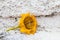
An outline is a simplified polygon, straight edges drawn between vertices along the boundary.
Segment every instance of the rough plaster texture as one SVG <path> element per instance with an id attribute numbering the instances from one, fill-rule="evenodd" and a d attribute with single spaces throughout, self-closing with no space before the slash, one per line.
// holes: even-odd
<path id="1" fill-rule="evenodd" d="M 0 0 L 0 40 L 60 40 L 60 0 Z M 19 15 L 26 12 L 32 12 L 30 13 L 37 16 L 42 15 L 47 15 L 54 14 L 54 16 L 47 17 L 49 16 L 45 17 L 41 16 L 42 17 L 37 18 L 39 17 L 36 18 L 38 23 L 38 25 L 41 25 L 37 28 L 37 32 L 33 35 L 31 35 L 21 34 L 19 31 L 19 29 L 15 30 L 12 30 L 8 32 L 5 31 L 7 28 L 18 25 L 18 19 L 20 18 L 5 18 L 11 16 L 12 16 L 16 17 L 14 16 L 21 16 Z"/>

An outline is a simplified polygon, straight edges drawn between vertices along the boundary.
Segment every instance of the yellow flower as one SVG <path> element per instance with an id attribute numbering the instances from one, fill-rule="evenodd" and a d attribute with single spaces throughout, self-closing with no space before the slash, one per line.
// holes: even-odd
<path id="1" fill-rule="evenodd" d="M 19 18 L 19 22 L 18 26 L 13 27 L 8 29 L 7 31 L 17 29 L 15 28 L 20 28 L 20 32 L 22 33 L 29 34 L 34 34 L 36 31 L 37 27 L 37 23 L 36 19 L 34 15 L 30 15 L 29 11 L 28 13 L 22 14 L 20 20 Z"/>
<path id="2" fill-rule="evenodd" d="M 30 15 L 30 13 L 25 13 L 27 14 L 22 14 L 20 19 L 19 22 L 20 28 L 20 32 L 27 34 L 34 34 L 36 31 L 37 26 L 37 22 L 35 16 L 34 15 Z"/>

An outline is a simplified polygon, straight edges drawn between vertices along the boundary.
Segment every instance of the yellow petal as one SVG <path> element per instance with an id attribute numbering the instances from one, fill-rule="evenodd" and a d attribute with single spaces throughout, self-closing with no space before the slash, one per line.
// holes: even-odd
<path id="1" fill-rule="evenodd" d="M 34 15 L 30 15 L 29 11 L 28 13 L 23 14 L 21 18 L 22 19 L 19 19 L 20 31 L 21 32 L 27 34 L 34 34 L 36 31 L 37 26 L 37 22 L 35 16 Z"/>

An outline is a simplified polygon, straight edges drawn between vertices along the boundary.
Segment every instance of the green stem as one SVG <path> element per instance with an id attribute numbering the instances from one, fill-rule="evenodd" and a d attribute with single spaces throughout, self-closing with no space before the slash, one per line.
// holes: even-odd
<path id="1" fill-rule="evenodd" d="M 15 29 L 19 28 L 19 26 L 13 26 L 15 27 L 8 28 L 6 31 L 14 30 Z"/>

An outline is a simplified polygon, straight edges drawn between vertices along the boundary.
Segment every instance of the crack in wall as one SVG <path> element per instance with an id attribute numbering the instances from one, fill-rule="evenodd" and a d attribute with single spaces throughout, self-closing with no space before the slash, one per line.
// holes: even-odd
<path id="1" fill-rule="evenodd" d="M 55 11 L 50 14 L 48 15 L 35 15 L 35 17 L 51 17 L 55 16 L 60 15 L 60 12 L 57 12 Z M 21 16 L 14 16 L 4 17 L 0 16 L 0 18 L 21 18 Z"/>

